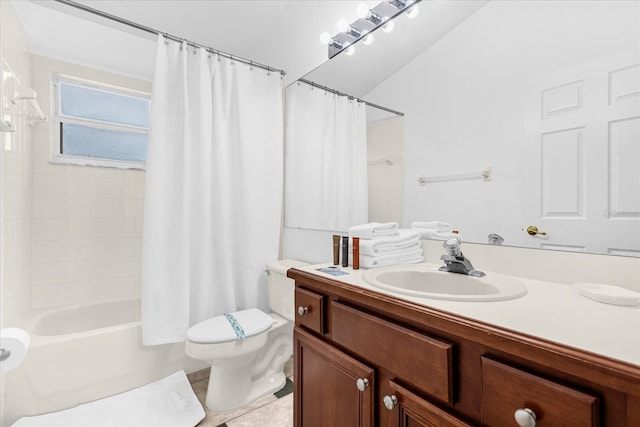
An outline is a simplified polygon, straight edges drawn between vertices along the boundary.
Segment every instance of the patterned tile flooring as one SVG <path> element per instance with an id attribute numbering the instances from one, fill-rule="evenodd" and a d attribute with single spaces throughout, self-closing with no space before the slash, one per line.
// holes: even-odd
<path id="1" fill-rule="evenodd" d="M 207 410 L 205 402 L 209 370 L 203 370 L 188 375 L 189 380 L 196 395 L 206 412 L 206 416 L 196 427 L 288 427 L 293 426 L 293 358 L 285 365 L 285 372 L 288 378 L 285 388 L 279 392 L 262 398 L 240 409 L 223 413 L 214 413 Z"/>

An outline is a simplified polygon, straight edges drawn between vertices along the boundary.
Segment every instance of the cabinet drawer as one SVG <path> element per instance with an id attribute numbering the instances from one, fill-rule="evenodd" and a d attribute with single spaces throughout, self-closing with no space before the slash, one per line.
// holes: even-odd
<path id="1" fill-rule="evenodd" d="M 320 334 L 324 334 L 324 296 L 313 292 L 298 288 L 295 288 L 295 317 L 296 325 L 301 325 Z"/>
<path id="2" fill-rule="evenodd" d="M 474 427 L 461 419 L 452 415 L 393 381 L 390 381 L 390 387 L 393 391 L 392 400 L 395 404 L 393 408 L 387 407 L 390 411 L 398 411 L 390 416 L 390 420 L 389 427 Z"/>
<path id="3" fill-rule="evenodd" d="M 598 399 L 595 397 L 487 358 L 482 357 L 482 394 L 481 413 L 483 425 L 500 427 L 512 425 L 516 426 L 515 417 L 516 410 L 527 408 L 533 411 L 536 417 L 536 427 L 576 427 L 599 426 Z"/>
<path id="4" fill-rule="evenodd" d="M 411 384 L 422 391 L 448 403 L 453 403 L 452 366 L 452 345 L 360 311 L 332 300 L 331 306 L 332 326 L 332 337 L 334 341 L 346 347 L 374 364 L 384 367 L 399 379 Z"/>

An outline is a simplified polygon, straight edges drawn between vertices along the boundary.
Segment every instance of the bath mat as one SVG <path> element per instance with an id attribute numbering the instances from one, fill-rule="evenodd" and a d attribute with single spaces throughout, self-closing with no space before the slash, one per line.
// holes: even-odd
<path id="1" fill-rule="evenodd" d="M 124 393 L 81 405 L 67 410 L 36 416 L 20 418 L 12 427 L 143 427 L 149 426 L 166 427 L 193 427 L 205 417 L 205 413 L 194 393 L 184 371 L 179 371 L 163 379 Z"/>

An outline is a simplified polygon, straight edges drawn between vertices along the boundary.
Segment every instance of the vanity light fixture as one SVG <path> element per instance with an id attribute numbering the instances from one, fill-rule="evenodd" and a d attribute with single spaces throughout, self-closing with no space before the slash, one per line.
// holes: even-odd
<path id="1" fill-rule="evenodd" d="M 357 10 L 357 14 L 359 18 L 369 21 L 375 25 L 381 24 L 385 20 L 380 15 L 363 4 L 361 4 Z"/>
<path id="2" fill-rule="evenodd" d="M 417 15 L 417 4 L 422 0 L 386 0 L 381 2 L 371 9 L 365 4 L 361 4 L 357 9 L 357 13 L 358 19 L 350 23 L 345 19 L 341 19 L 337 24 L 339 32 L 332 36 L 328 33 L 322 33 L 320 37 L 321 43 L 328 45 L 328 56 L 330 59 L 343 51 L 348 55 L 352 55 L 355 50 L 355 43 L 362 40 L 364 45 L 368 45 L 372 43 L 373 39 L 373 32 L 379 28 L 382 28 L 384 32 L 391 32 L 394 27 L 393 19 L 405 12 L 409 18 Z"/>
<path id="3" fill-rule="evenodd" d="M 408 9 L 405 13 L 405 15 L 409 18 L 413 18 L 417 16 L 419 12 L 419 8 L 417 4 L 413 4 L 416 2 L 412 1 L 409 1 L 406 9 Z"/>
<path id="4" fill-rule="evenodd" d="M 350 24 L 344 19 L 343 19 L 338 22 L 337 26 L 339 31 L 357 39 L 361 37 L 362 33 L 362 31 Z"/>
<path id="5" fill-rule="evenodd" d="M 323 32 L 320 36 L 320 42 L 323 44 L 328 45 L 330 49 L 332 48 L 337 49 L 341 51 L 345 48 L 345 44 L 342 43 L 338 41 L 334 38 L 328 33 L 327 32 Z"/>
<path id="6" fill-rule="evenodd" d="M 394 22 L 385 17 L 385 21 L 389 21 L 382 27 L 383 32 L 390 33 L 394 28 Z"/>
<path id="7" fill-rule="evenodd" d="M 388 0 L 388 4 L 389 3 L 398 9 L 403 9 L 406 7 L 407 1 L 405 0 Z"/>

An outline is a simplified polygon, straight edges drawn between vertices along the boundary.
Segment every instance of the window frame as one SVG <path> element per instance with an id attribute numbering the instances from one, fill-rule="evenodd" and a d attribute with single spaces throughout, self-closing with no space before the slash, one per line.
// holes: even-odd
<path id="1" fill-rule="evenodd" d="M 142 162 L 69 155 L 62 153 L 62 125 L 66 123 L 76 125 L 87 126 L 98 129 L 144 134 L 148 136 L 150 128 L 125 124 L 117 124 L 94 119 L 66 115 L 62 113 L 60 91 L 60 83 L 65 83 L 132 97 L 151 99 L 150 93 L 133 89 L 62 74 L 54 74 L 52 82 L 53 118 L 52 122 L 51 155 L 50 162 L 56 164 L 107 167 L 123 169 L 131 169 L 146 170 L 146 161 Z"/>

